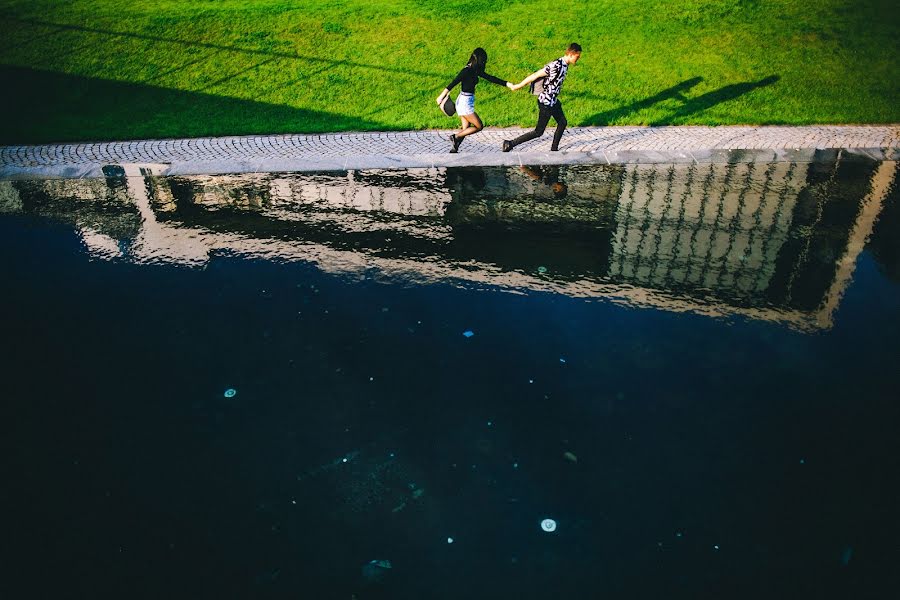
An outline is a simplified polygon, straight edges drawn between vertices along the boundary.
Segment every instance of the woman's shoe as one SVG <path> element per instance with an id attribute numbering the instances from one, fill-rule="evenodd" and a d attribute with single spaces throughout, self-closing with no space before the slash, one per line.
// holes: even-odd
<path id="1" fill-rule="evenodd" d="M 456 153 L 458 152 L 458 148 L 461 141 L 457 138 L 455 134 L 451 134 L 450 136 L 450 140 L 452 144 L 452 149 L 451 147 L 450 153 Z"/>
<path id="2" fill-rule="evenodd" d="M 502 144 L 502 152 L 510 152 L 513 147 L 512 143 L 508 140 L 504 140 Z"/>

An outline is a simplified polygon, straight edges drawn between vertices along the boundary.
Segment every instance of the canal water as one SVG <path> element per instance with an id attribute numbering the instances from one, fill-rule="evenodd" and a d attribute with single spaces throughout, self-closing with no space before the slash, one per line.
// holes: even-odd
<path id="1" fill-rule="evenodd" d="M 0 268 L 3 314 L 4 564 L 0 595 L 7 598 L 245 598 L 378 599 L 872 597 L 896 582 L 900 295 L 900 213 L 896 165 L 831 154 L 813 162 L 475 168 L 175 177 L 111 169 L 106 179 L 0 181 Z"/>

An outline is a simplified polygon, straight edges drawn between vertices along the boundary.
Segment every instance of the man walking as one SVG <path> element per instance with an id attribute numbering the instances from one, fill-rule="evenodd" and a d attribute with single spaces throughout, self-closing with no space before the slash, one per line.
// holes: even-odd
<path id="1" fill-rule="evenodd" d="M 581 55 L 582 48 L 578 43 L 571 43 L 564 56 L 549 63 L 511 88 L 516 90 L 542 78 L 543 88 L 538 97 L 537 103 L 539 112 L 537 124 L 535 130 L 512 140 L 504 140 L 502 146 L 502 152 L 508 152 L 514 147 L 525 142 L 542 136 L 551 117 L 556 121 L 557 126 L 551 147 L 551 151 L 557 151 L 562 136 L 567 124 L 561 103 L 558 98 L 562 85 L 566 77 L 569 65 L 575 65 Z"/>

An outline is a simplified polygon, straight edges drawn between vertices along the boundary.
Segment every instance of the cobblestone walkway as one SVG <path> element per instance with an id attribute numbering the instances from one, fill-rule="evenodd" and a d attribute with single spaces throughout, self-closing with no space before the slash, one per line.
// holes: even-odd
<path id="1" fill-rule="evenodd" d="M 465 140 L 458 155 L 448 154 L 450 131 L 428 131 L 307 135 L 275 135 L 0 147 L 0 178 L 41 177 L 80 177 L 101 176 L 105 165 L 139 165 L 157 174 L 208 174 L 253 172 L 329 170 L 558 163 L 711 162 L 778 159 L 811 160 L 820 152 L 841 148 L 879 160 L 900 160 L 900 125 L 840 126 L 616 127 L 568 128 L 557 153 L 549 152 L 552 128 L 541 138 L 520 146 L 510 153 L 500 152 L 501 141 L 515 137 L 528 130 L 489 128 Z"/>

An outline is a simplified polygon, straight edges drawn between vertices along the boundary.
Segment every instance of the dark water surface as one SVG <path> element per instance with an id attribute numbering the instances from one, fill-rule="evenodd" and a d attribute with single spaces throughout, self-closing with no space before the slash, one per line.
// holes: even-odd
<path id="1" fill-rule="evenodd" d="M 900 214 L 896 165 L 833 157 L 820 162 L 437 170 L 155 178 L 138 173 L 98 180 L 0 182 L 0 274 L 3 280 L 2 420 L 5 598 L 251 598 L 394 599 L 891 597 L 897 589 L 900 359 Z M 556 520 L 556 532 L 541 531 L 544 518 Z"/>

